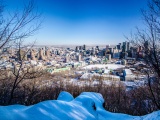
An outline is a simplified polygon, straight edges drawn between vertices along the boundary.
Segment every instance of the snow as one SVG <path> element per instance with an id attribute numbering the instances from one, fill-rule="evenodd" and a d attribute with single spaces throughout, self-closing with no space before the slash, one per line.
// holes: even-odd
<path id="1" fill-rule="evenodd" d="M 141 61 L 139 63 L 138 61 L 135 65 L 134 63 L 134 66 L 139 66 L 140 64 L 145 65 L 145 63 Z"/>
<path id="2" fill-rule="evenodd" d="M 104 68 L 105 70 L 105 68 L 114 70 L 120 68 L 124 68 L 125 66 L 117 64 L 97 64 L 93 65 L 89 65 L 83 68 L 86 69 L 99 68 Z"/>
<path id="3" fill-rule="evenodd" d="M 85 73 L 79 78 L 84 79 L 88 79 L 92 78 L 93 75 L 90 73 Z"/>
<path id="4" fill-rule="evenodd" d="M 57 99 L 58 100 L 69 102 L 73 100 L 74 98 L 70 93 L 63 91 L 59 94 L 59 95 Z"/>
<path id="5" fill-rule="evenodd" d="M 74 99 L 73 100 L 73 96 L 69 93 L 62 91 L 59 96 L 57 100 L 50 100 L 42 102 L 39 103 L 31 106 L 16 105 L 4 106 L 0 106 L 0 119 L 3 120 L 160 120 L 160 111 L 157 111 L 147 115 L 143 116 L 133 116 L 125 114 L 119 113 L 113 113 L 106 111 L 103 107 L 104 100 L 101 94 L 92 92 L 84 92 Z"/>
<path id="6" fill-rule="evenodd" d="M 132 71 L 129 69 L 124 69 L 125 74 L 128 75 L 133 75 Z"/>
<path id="7" fill-rule="evenodd" d="M 139 81 L 137 80 L 138 81 L 135 80 L 134 82 L 130 81 L 121 81 L 123 82 L 125 86 L 131 87 L 135 87 L 144 86 L 145 82 L 144 80 Z"/>
<path id="8" fill-rule="evenodd" d="M 109 77 L 104 79 L 107 79 L 112 80 L 117 79 L 115 80 L 120 80 L 120 77 L 119 76 L 111 75 L 101 75 L 97 73 L 84 73 L 80 78 L 80 79 L 84 79 L 89 80 L 87 79 L 92 79 L 93 76 L 98 76 L 107 77 Z M 79 80 L 78 82 L 80 82 Z"/>
<path id="9" fill-rule="evenodd" d="M 76 71 L 75 74 L 80 75 L 85 73 L 82 71 Z"/>
<path id="10" fill-rule="evenodd" d="M 37 62 L 33 60 L 29 61 L 31 62 L 31 65 L 37 65 Z"/>
<path id="11" fill-rule="evenodd" d="M 110 70 L 106 69 L 105 68 L 104 73 L 109 74 Z"/>
<path id="12" fill-rule="evenodd" d="M 121 64 L 121 61 L 116 61 L 115 64 Z"/>

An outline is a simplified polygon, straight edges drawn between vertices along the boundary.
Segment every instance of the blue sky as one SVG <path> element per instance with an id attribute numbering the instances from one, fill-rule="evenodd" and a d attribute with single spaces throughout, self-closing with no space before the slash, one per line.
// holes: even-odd
<path id="1" fill-rule="evenodd" d="M 145 8 L 147 3 L 146 0 L 35 0 L 39 11 L 43 13 L 42 15 L 45 19 L 44 20 L 41 28 L 38 33 L 26 40 L 31 41 L 36 40 L 39 45 L 61 45 L 67 44 L 77 45 L 87 44 L 85 45 L 94 44 L 116 44 L 125 41 L 124 35 L 129 35 L 131 31 L 134 31 L 135 27 L 138 26 L 143 27 L 141 19 L 141 15 L 140 10 L 141 8 Z M 9 11 L 14 11 L 18 7 L 22 6 L 22 0 L 8 0 L 4 3 L 8 6 L 5 8 Z"/>

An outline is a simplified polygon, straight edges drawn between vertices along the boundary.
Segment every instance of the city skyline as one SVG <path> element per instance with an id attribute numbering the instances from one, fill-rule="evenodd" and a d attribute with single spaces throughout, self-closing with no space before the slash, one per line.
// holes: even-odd
<path id="1" fill-rule="evenodd" d="M 92 44 L 93 45 L 97 44 L 101 45 L 106 44 L 116 44 L 125 41 L 124 35 L 129 36 L 130 32 L 135 30 L 135 26 L 143 27 L 140 9 L 147 7 L 147 1 L 129 0 L 120 0 L 122 1 L 115 0 L 111 1 L 111 0 L 58 0 L 38 0 L 40 1 L 35 0 L 35 2 L 39 12 L 42 12 L 42 15 L 44 18 L 41 29 L 35 35 L 30 37 L 26 42 L 30 42 L 36 40 L 36 45 L 80 45 L 84 44 L 88 45 Z M 13 12 L 22 6 L 23 7 L 23 2 L 19 0 L 13 1 L 9 0 L 5 2 L 6 8 L 9 12 Z"/>

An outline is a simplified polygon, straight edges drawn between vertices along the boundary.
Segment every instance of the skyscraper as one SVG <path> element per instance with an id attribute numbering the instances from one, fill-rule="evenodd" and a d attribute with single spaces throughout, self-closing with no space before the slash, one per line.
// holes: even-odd
<path id="1" fill-rule="evenodd" d="M 68 54 L 66 54 L 65 61 L 66 63 L 70 61 L 70 55 Z"/>
<path id="2" fill-rule="evenodd" d="M 81 54 L 77 54 L 76 59 L 77 57 L 77 61 L 81 61 Z"/>
<path id="3" fill-rule="evenodd" d="M 44 51 L 44 50 L 45 49 L 41 48 L 39 50 L 39 58 L 37 59 L 41 60 L 45 60 Z"/>
<path id="4" fill-rule="evenodd" d="M 128 52 L 126 51 L 130 50 L 130 43 L 126 41 L 124 42 L 123 43 L 122 48 L 122 52 Z"/>
<path id="5" fill-rule="evenodd" d="M 86 45 L 84 44 L 83 46 L 83 50 L 86 50 Z"/>
<path id="6" fill-rule="evenodd" d="M 32 49 L 30 53 L 31 59 L 32 60 L 36 60 L 35 55 L 35 51 Z"/>

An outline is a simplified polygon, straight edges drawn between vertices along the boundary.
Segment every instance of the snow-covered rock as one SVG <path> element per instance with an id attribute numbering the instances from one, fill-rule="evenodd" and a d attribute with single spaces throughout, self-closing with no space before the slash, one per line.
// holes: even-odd
<path id="1" fill-rule="evenodd" d="M 104 100 L 101 94 L 92 92 L 84 92 L 74 99 L 73 100 L 73 96 L 69 93 L 65 92 L 61 92 L 57 100 L 50 100 L 42 102 L 39 103 L 31 106 L 16 105 L 4 106 L 0 106 L 0 120 L 160 120 L 160 111 L 157 111 L 147 115 L 143 116 L 133 116 L 125 114 L 117 113 L 113 113 L 106 111 L 103 107 Z"/>
<path id="2" fill-rule="evenodd" d="M 59 94 L 59 95 L 57 99 L 58 100 L 60 100 L 68 102 L 72 101 L 74 98 L 70 93 L 63 91 Z"/>

